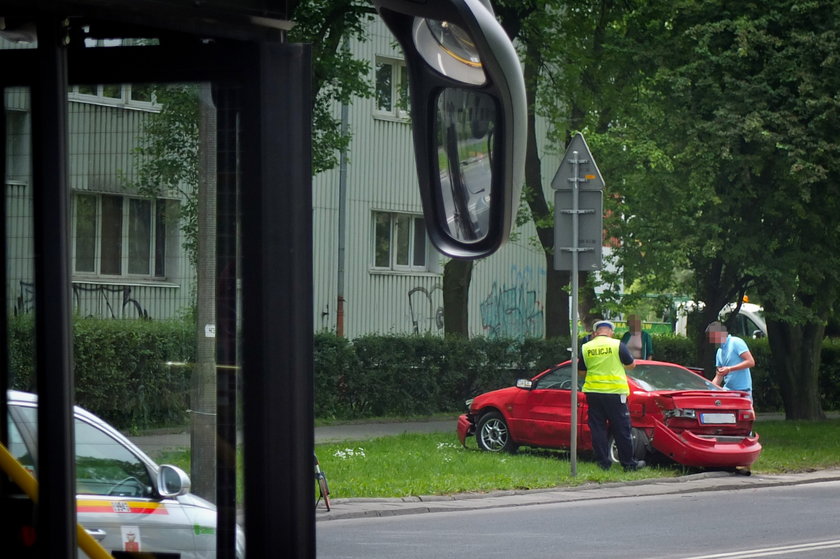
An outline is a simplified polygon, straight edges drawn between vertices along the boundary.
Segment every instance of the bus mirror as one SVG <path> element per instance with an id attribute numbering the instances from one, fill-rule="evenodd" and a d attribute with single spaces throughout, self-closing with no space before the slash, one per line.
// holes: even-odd
<path id="1" fill-rule="evenodd" d="M 526 128 L 526 109 L 524 79 L 515 49 L 489 6 L 480 0 L 452 0 L 422 3 L 411 0 L 372 0 L 378 12 L 403 48 L 409 77 L 409 90 L 416 163 L 426 224 L 430 240 L 444 254 L 458 258 L 479 258 L 495 252 L 509 236 L 517 211 L 524 175 Z"/>

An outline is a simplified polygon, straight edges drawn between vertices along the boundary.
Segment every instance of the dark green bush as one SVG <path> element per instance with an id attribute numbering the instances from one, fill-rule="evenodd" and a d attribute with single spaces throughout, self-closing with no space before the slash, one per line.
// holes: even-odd
<path id="1" fill-rule="evenodd" d="M 382 416 L 407 416 L 462 411 L 465 400 L 483 392 L 512 385 L 517 378 L 530 377 L 570 357 L 569 341 L 562 339 L 521 341 L 481 338 L 368 335 L 351 341 L 328 333 L 318 333 L 314 339 L 314 411 L 318 418 L 352 419 Z M 75 319 L 74 342 L 76 401 L 121 429 L 142 429 L 161 425 L 186 423 L 192 367 L 168 366 L 167 362 L 193 363 L 195 356 L 195 328 L 186 322 Z M 9 328 L 12 387 L 33 391 L 35 381 L 33 359 L 36 351 L 31 316 L 10 318 Z M 757 365 L 752 369 L 756 410 L 761 411 L 781 411 L 782 401 L 771 367 L 769 347 L 766 340 L 747 340 Z M 826 341 L 823 346 L 820 383 L 823 410 L 840 410 L 840 341 Z M 700 366 L 693 341 L 672 335 L 654 335 L 654 352 L 656 359 L 692 366 Z"/>
<path id="2" fill-rule="evenodd" d="M 820 376 L 820 392 L 823 405 L 823 409 L 832 410 L 840 410 L 840 340 L 835 339 L 824 342 L 821 355 Z"/>
<path id="3" fill-rule="evenodd" d="M 703 367 L 696 355 L 696 348 L 693 341 L 683 336 L 669 335 L 652 335 L 653 349 L 653 356 L 656 360 L 674 363 L 690 367 Z"/>
<path id="4" fill-rule="evenodd" d="M 195 329 L 180 321 L 150 321 L 83 319 L 74 319 L 74 339 L 73 343 L 76 402 L 121 429 L 144 428 L 169 424 L 183 424 L 186 420 L 186 411 L 189 407 L 189 367 L 169 366 L 167 362 L 194 363 Z M 10 319 L 10 367 L 13 388 L 34 391 L 36 382 L 34 363 L 35 352 L 41 349 L 35 347 L 32 317 L 25 316 Z"/>

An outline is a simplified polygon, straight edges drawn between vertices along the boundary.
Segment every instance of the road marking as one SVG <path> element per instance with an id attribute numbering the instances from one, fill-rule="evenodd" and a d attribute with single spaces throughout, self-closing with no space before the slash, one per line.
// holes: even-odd
<path id="1" fill-rule="evenodd" d="M 827 541 L 776 547 L 748 550 L 736 552 L 725 553 L 688 557 L 683 559 L 744 559 L 782 555 L 836 548 L 840 548 L 840 540 L 831 540 Z"/>

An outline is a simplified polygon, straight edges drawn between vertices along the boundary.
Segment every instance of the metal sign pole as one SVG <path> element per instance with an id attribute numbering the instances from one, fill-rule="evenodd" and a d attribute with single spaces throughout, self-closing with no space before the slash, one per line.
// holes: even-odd
<path id="1" fill-rule="evenodd" d="M 573 151 L 573 161 L 572 220 L 572 268 L 571 272 L 572 278 L 572 294 L 571 371 L 572 376 L 571 397 L 570 459 L 571 476 L 577 476 L 577 443 L 578 421 L 577 407 L 578 397 L 578 361 L 579 357 L 578 330 L 578 300 L 579 280 L 578 275 L 579 261 L 579 164 L 578 151 Z"/>
<path id="2" fill-rule="evenodd" d="M 601 246 L 602 242 L 603 180 L 592 155 L 582 135 L 578 133 L 571 140 L 552 182 L 555 193 L 555 259 L 554 266 L 556 270 L 570 270 L 572 281 L 571 376 L 572 381 L 571 394 L 570 457 L 571 475 L 575 476 L 577 472 L 577 447 L 579 426 L 578 387 L 579 336 L 578 319 L 579 274 L 582 268 L 590 271 L 600 269 L 602 265 Z"/>

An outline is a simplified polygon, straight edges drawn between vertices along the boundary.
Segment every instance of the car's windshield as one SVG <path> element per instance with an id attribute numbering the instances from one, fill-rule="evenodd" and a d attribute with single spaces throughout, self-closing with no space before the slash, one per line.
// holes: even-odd
<path id="1" fill-rule="evenodd" d="M 722 390 L 718 387 L 702 377 L 685 369 L 664 365 L 638 364 L 635 368 L 628 372 L 628 376 L 632 377 L 640 387 L 648 391 L 661 390 Z"/>

